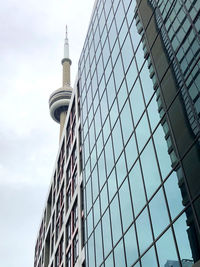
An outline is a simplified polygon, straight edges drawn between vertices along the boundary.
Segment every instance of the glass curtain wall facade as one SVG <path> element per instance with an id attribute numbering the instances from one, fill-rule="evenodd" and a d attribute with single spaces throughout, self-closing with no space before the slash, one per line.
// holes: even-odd
<path id="1" fill-rule="evenodd" d="M 200 148 L 199 142 L 200 132 L 199 122 L 200 102 L 200 75 L 199 71 L 200 43 L 199 33 L 200 29 L 199 11 L 200 7 L 199 1 L 179 0 L 175 1 L 165 0 L 160 1 L 148 0 L 98 0 L 95 4 L 88 32 L 79 63 L 79 79 L 83 165 L 85 236 L 86 266 L 90 267 L 99 266 L 111 267 L 136 266 L 175 266 L 199 266 L 200 254 Z"/>

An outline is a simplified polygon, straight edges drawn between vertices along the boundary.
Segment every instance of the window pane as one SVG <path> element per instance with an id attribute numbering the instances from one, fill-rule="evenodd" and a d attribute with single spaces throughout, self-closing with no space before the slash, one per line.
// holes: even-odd
<path id="1" fill-rule="evenodd" d="M 113 245 L 115 245 L 121 236 L 122 235 L 121 224 L 120 215 L 119 206 L 118 195 L 116 195 L 112 202 L 110 206 L 111 218 L 112 231 L 113 237 Z"/>

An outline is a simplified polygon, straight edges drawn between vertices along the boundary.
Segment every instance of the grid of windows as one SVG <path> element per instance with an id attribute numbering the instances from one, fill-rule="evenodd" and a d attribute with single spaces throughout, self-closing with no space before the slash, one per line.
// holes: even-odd
<path id="1" fill-rule="evenodd" d="M 191 134 L 191 130 L 183 103 L 181 90 L 177 85 L 178 78 L 174 69 L 174 62 L 165 51 L 162 31 L 157 26 L 161 28 L 168 28 L 168 35 L 171 35 L 170 43 L 178 56 L 186 40 L 191 40 L 191 43 L 198 41 L 197 30 L 198 25 L 195 10 L 199 10 L 197 1 L 193 1 L 191 6 L 188 1 L 155 1 L 155 6 L 150 6 L 147 1 L 109 0 L 98 0 L 95 7 L 84 46 L 79 63 L 80 108 L 81 115 L 83 154 L 83 169 L 85 200 L 85 216 L 86 266 L 170 266 L 170 260 L 179 266 L 184 266 L 185 261 L 191 266 L 200 259 L 200 238 L 199 229 L 200 215 L 199 211 L 200 201 L 200 187 L 198 176 L 200 170 L 199 155 L 198 130 L 195 136 Z M 191 15 L 182 16 L 183 9 L 178 8 L 178 3 L 182 3 Z M 195 31 L 195 38 L 191 39 L 187 32 L 189 24 Z M 182 68 L 181 60 L 176 61 L 183 75 L 187 77 Z M 196 86 L 195 76 L 188 76 L 192 85 Z M 197 60 L 191 68 L 198 69 Z M 175 50 L 175 39 L 180 40 Z M 161 16 L 162 20 L 158 20 L 157 11 Z"/>

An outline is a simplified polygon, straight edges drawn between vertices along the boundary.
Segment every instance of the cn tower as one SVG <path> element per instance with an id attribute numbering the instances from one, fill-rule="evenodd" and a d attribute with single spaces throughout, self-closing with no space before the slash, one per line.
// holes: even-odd
<path id="1" fill-rule="evenodd" d="M 73 88 L 70 85 L 70 67 L 72 62 L 71 61 L 69 57 L 69 46 L 67 30 L 67 25 L 66 27 L 66 34 L 64 46 L 64 57 L 61 62 L 63 67 L 63 83 L 62 87 L 56 90 L 50 95 L 49 102 L 50 115 L 56 122 L 60 124 L 60 132 L 59 141 L 61 137 L 64 125 L 68 108 L 69 106 Z"/>

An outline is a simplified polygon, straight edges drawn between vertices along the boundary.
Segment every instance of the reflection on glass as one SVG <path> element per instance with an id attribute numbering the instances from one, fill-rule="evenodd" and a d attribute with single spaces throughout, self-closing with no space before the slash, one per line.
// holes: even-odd
<path id="1" fill-rule="evenodd" d="M 131 62 L 134 55 L 133 48 L 132 50 L 131 40 L 129 34 L 126 37 L 126 38 L 121 51 L 122 55 L 123 62 L 124 64 L 125 72 L 127 71 L 129 64 L 130 66 L 130 62 Z"/>
<path id="2" fill-rule="evenodd" d="M 168 175 L 171 169 L 171 161 L 168 152 L 168 148 L 167 143 L 165 139 L 165 135 L 163 129 L 163 128 L 160 124 L 159 126 L 154 134 L 154 141 L 158 158 L 161 171 L 161 172 L 163 179 Z"/>
<path id="3" fill-rule="evenodd" d="M 134 123 L 136 125 L 139 119 L 144 111 L 144 107 L 145 108 L 142 94 L 139 81 L 138 79 L 134 86 L 133 90 L 131 91 L 130 96 L 131 107 L 133 115 Z"/>
<path id="4" fill-rule="evenodd" d="M 149 70 L 147 64 L 148 66 L 148 62 L 146 61 L 140 73 L 140 77 L 143 89 L 145 99 L 146 103 L 148 103 L 154 92 L 152 81 L 149 76 Z"/>
<path id="5" fill-rule="evenodd" d="M 179 250 L 179 252 L 181 260 L 184 259 L 191 260 L 193 259 L 192 255 L 191 246 L 192 246 L 195 251 L 195 246 L 197 250 L 196 238 L 195 235 L 192 235 L 192 228 L 188 228 L 187 224 L 186 226 L 187 220 L 185 213 L 183 213 L 183 214 L 174 224 L 174 229 L 177 242 Z M 191 213 L 192 212 L 188 210 L 187 213 Z M 190 237 L 190 242 L 189 242 L 188 238 Z M 191 242 L 191 244 L 189 243 Z"/>
<path id="6" fill-rule="evenodd" d="M 165 266 L 168 260 L 172 260 L 177 261 L 177 255 L 175 246 L 174 241 L 172 234 L 172 232 L 170 228 L 156 243 L 158 256 L 159 260 L 160 266 Z"/>
<path id="7" fill-rule="evenodd" d="M 153 240 L 152 239 L 152 234 L 150 226 L 149 216 L 148 214 L 147 207 L 141 214 L 136 221 L 136 227 L 138 235 L 139 249 L 140 247 L 140 253 L 142 253 L 149 247 Z M 144 230 L 145 228 L 145 232 Z"/>
<path id="8" fill-rule="evenodd" d="M 148 250 L 142 258 L 141 260 L 142 264 L 142 267 L 151 267 L 149 266 L 154 267 L 159 266 L 156 259 L 155 250 L 153 246 L 150 250 Z"/>
<path id="9" fill-rule="evenodd" d="M 119 205 L 118 197 L 117 194 L 111 203 L 110 207 L 111 217 L 112 232 L 113 238 L 113 245 L 115 245 L 121 236 L 122 235 L 121 224 L 120 216 Z"/>
<path id="10" fill-rule="evenodd" d="M 152 131 L 154 130 L 160 120 L 160 117 L 158 112 L 158 108 L 156 100 L 156 96 L 155 94 L 149 105 L 147 109 L 148 111 L 149 118 Z"/>
<path id="11" fill-rule="evenodd" d="M 115 267 L 119 267 L 126 266 L 125 261 L 124 250 L 123 241 L 122 239 L 114 250 L 114 251 Z"/>
<path id="12" fill-rule="evenodd" d="M 146 147 L 141 155 L 141 161 L 143 173 L 144 176 L 147 193 L 148 199 L 152 195 L 160 184 L 160 182 L 161 182 L 159 173 L 156 160 L 154 151 L 152 143 L 152 141 L 150 141 Z"/>
<path id="13" fill-rule="evenodd" d="M 178 185 L 178 180 L 177 175 L 174 171 L 167 180 L 164 185 L 167 198 L 170 211 L 170 213 L 173 220 L 181 211 L 183 209 L 182 198 L 180 189 Z"/>
<path id="14" fill-rule="evenodd" d="M 133 226 L 132 226 L 125 235 L 124 237 L 125 247 L 126 254 L 127 264 L 128 267 L 130 266 L 137 260 L 138 256 L 138 250 L 136 241 L 135 230 Z"/>
<path id="15" fill-rule="evenodd" d="M 164 230 L 169 223 L 169 218 L 165 201 L 162 189 L 160 189 L 156 194 L 151 201 L 149 205 L 150 209 L 150 211 L 153 227 L 155 238 Z"/>
<path id="16" fill-rule="evenodd" d="M 148 125 L 147 116 L 145 112 L 144 114 L 138 125 L 136 129 L 136 136 L 137 138 L 139 151 L 141 151 L 150 136 L 149 123 Z"/>
<path id="17" fill-rule="evenodd" d="M 134 167 L 131 171 L 129 175 L 129 178 L 131 190 L 131 194 L 133 202 L 135 216 L 139 215 L 138 214 L 144 206 L 146 202 L 145 194 L 144 189 L 141 172 L 140 167 L 138 162 L 137 162 Z"/>
<path id="18" fill-rule="evenodd" d="M 119 195 L 120 201 L 121 211 L 122 221 L 123 231 L 127 231 L 126 230 L 130 224 L 131 224 L 133 220 L 133 216 L 131 202 L 130 193 L 129 189 L 128 180 L 126 179 L 119 191 Z"/>

